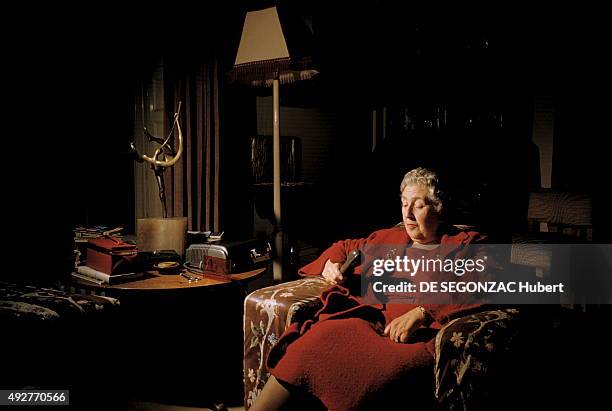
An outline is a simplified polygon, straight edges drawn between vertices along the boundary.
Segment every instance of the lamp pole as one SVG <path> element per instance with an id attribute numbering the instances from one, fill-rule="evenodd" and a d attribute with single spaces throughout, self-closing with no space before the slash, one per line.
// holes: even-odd
<path id="1" fill-rule="evenodd" d="M 274 282 L 280 282 L 282 278 L 283 239 L 281 213 L 281 201 L 280 144 L 280 112 L 279 97 L 279 74 L 278 70 L 273 80 L 273 197 L 275 225 L 275 257 L 273 263 L 273 278 Z"/>

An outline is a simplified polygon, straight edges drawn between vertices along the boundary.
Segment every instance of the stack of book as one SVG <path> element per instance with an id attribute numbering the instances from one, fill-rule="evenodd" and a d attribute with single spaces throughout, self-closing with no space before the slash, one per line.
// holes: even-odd
<path id="1" fill-rule="evenodd" d="M 143 273 L 135 270 L 139 266 L 132 263 L 133 258 L 137 256 L 137 247 L 133 244 L 128 243 L 108 234 L 110 231 L 105 231 L 102 238 L 89 238 L 87 242 L 87 254 L 86 265 L 78 266 L 76 272 L 72 273 L 73 278 L 98 284 L 114 284 L 135 279 L 141 277 Z"/>
<path id="2" fill-rule="evenodd" d="M 107 284 L 111 285 L 138 279 L 144 276 L 144 273 L 140 272 L 109 274 L 96 270 L 88 266 L 85 265 L 77 267 L 77 271 L 72 273 L 73 278 L 99 285 Z"/>
<path id="3" fill-rule="evenodd" d="M 103 226 L 96 226 L 90 227 L 78 226 L 74 228 L 74 238 L 75 242 L 86 242 L 90 239 L 103 238 L 107 232 L 108 233 L 112 232 L 113 236 L 120 238 L 122 237 L 120 232 L 121 228 L 119 227 L 111 230 L 109 227 Z"/>

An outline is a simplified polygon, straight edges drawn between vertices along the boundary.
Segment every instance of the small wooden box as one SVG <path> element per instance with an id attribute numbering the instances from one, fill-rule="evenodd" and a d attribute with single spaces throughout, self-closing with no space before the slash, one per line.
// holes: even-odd
<path id="1" fill-rule="evenodd" d="M 92 239 L 88 241 L 86 265 L 98 271 L 108 274 L 113 274 L 120 273 L 123 267 L 127 266 L 130 259 L 137 255 L 137 247 L 133 245 L 114 238 L 102 238 L 100 239 Z"/>

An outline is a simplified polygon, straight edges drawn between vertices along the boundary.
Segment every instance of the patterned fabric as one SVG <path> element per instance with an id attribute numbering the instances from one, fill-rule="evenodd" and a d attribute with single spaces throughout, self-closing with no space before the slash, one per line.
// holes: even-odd
<path id="1" fill-rule="evenodd" d="M 244 361 L 245 405 L 248 410 L 265 384 L 270 375 L 265 365 L 268 354 L 280 336 L 291 323 L 311 318 L 322 305 L 320 298 L 321 292 L 330 286 L 321 277 L 310 277 L 257 290 L 246 297 L 244 311 Z"/>
<path id="2" fill-rule="evenodd" d="M 587 241 L 592 241 L 593 237 L 592 218 L 592 201 L 590 195 L 565 192 L 557 192 L 550 190 L 543 189 L 539 191 L 530 193 L 528 213 L 528 219 L 533 232 L 543 231 L 581 239 Z"/>
<path id="3" fill-rule="evenodd" d="M 590 196 L 585 194 L 562 192 L 557 192 L 550 190 L 543 190 L 530 193 L 528 213 L 528 219 L 536 221 L 551 223 L 564 224 L 578 226 L 590 226 L 592 223 L 592 204 Z"/>
<path id="4" fill-rule="evenodd" d="M 81 317 L 95 313 L 99 313 L 119 305 L 119 301 L 113 298 L 93 295 L 72 295 L 58 290 L 0 282 L 0 320 L 5 321 L 43 321 L 47 322 Z"/>
<path id="5" fill-rule="evenodd" d="M 536 268 L 536 275 L 545 278 L 550 271 L 553 254 L 553 249 L 550 245 L 545 243 L 540 237 L 524 235 L 513 235 L 512 241 L 510 263 Z"/>
<path id="6" fill-rule="evenodd" d="M 489 388 L 496 384 L 494 377 L 503 373 L 503 359 L 510 358 L 505 355 L 515 348 L 515 341 L 519 331 L 519 310 L 511 308 L 481 312 L 458 318 L 445 325 L 437 334 L 435 347 L 436 351 L 434 372 L 436 385 L 435 396 L 442 409 L 455 410 L 482 409 L 491 398 L 487 397 L 492 393 Z"/>

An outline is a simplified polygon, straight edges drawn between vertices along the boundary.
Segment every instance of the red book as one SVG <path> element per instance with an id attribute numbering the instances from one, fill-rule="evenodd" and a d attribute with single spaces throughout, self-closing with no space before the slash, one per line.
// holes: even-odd
<path id="1" fill-rule="evenodd" d="M 91 239 L 88 241 L 87 254 L 87 261 L 86 265 L 96 270 L 110 275 L 114 274 L 121 273 L 122 266 L 128 266 L 124 264 L 137 254 L 137 246 L 127 243 L 112 237 L 107 238 Z"/>

